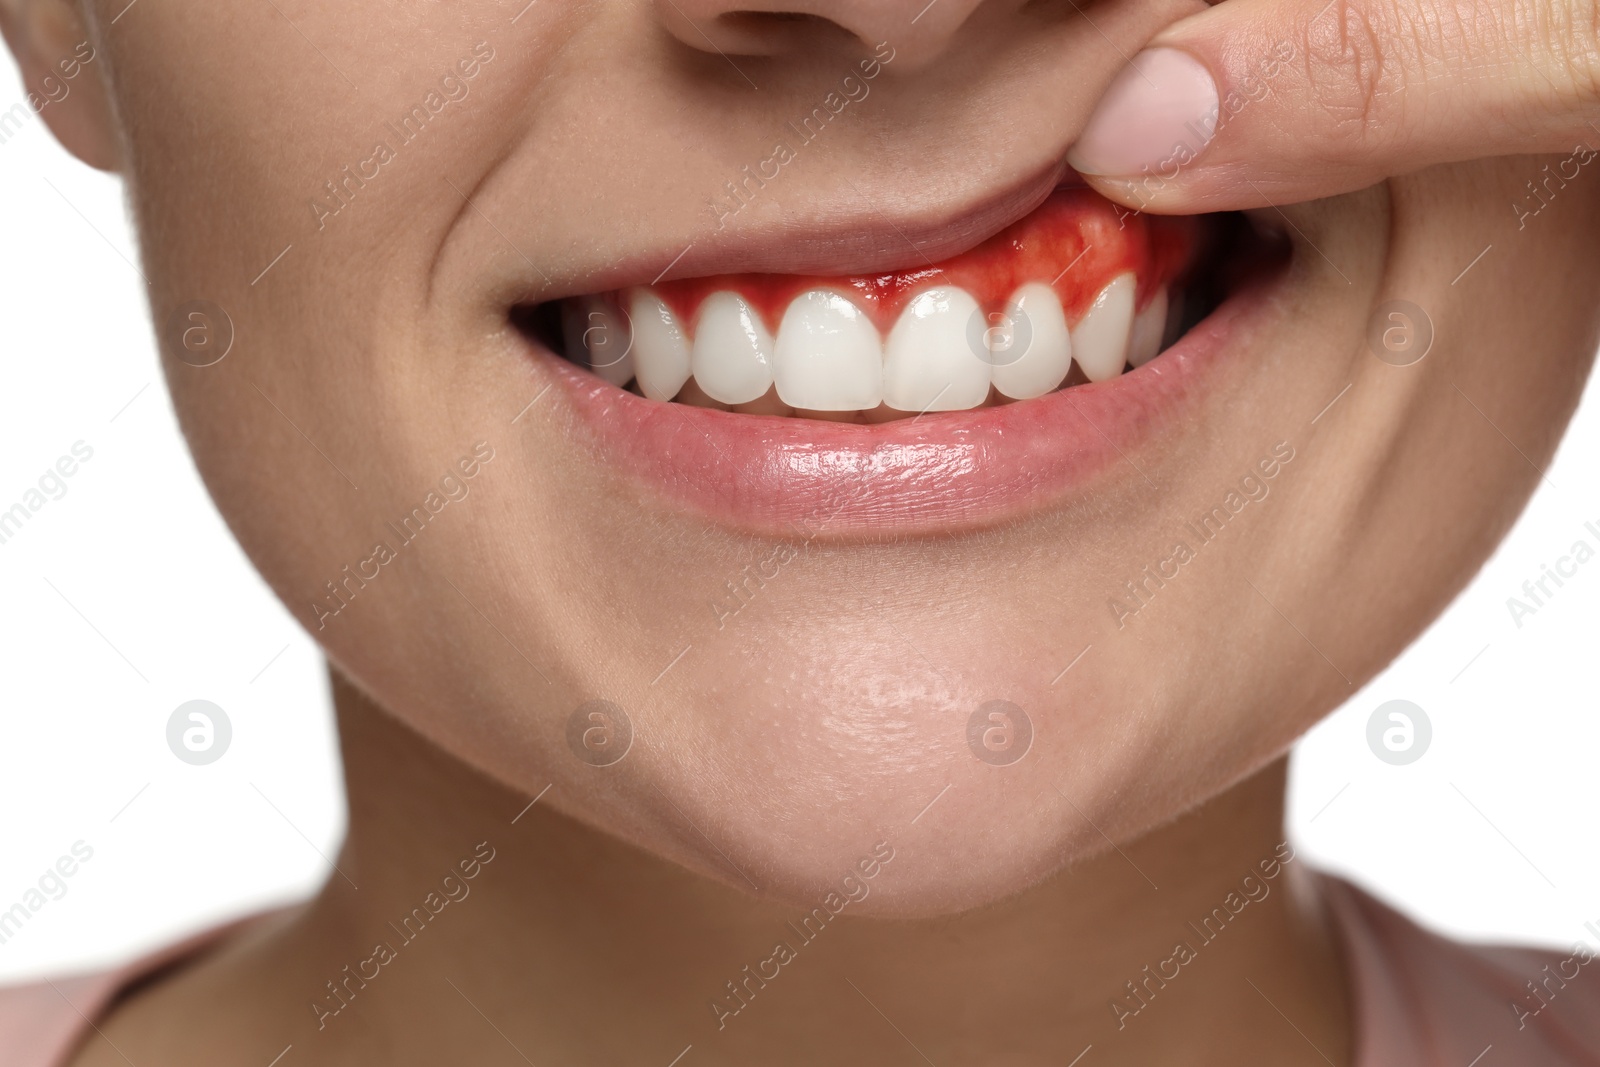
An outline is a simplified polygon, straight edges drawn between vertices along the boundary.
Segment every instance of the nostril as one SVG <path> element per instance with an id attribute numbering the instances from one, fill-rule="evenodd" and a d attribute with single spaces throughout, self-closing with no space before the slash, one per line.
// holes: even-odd
<path id="1" fill-rule="evenodd" d="M 780 29 L 802 23 L 832 23 L 821 16 L 805 12 L 763 11 L 748 10 L 731 12 L 719 16 L 719 21 L 749 30 Z"/>
<path id="2" fill-rule="evenodd" d="M 701 41 L 729 54 L 748 55 L 782 55 L 826 45 L 835 45 L 852 41 L 856 35 L 840 24 L 822 15 L 796 11 L 764 11 L 747 9 L 723 12 L 697 26 L 704 35 Z"/>
<path id="3" fill-rule="evenodd" d="M 984 3 L 994 3 L 996 25 L 1011 16 L 1020 0 L 787 0 L 651 0 L 660 24 L 683 45 L 701 52 L 726 56 L 805 56 L 822 60 L 833 58 L 853 62 L 879 48 L 892 49 L 904 56 L 900 67 L 913 70 L 931 64 L 960 45 L 960 30 Z"/>

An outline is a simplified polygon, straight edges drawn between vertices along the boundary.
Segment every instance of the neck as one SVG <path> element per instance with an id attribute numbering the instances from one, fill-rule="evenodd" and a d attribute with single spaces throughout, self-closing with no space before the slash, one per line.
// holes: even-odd
<path id="1" fill-rule="evenodd" d="M 1203 806 L 1137 841 L 1123 842 L 1003 904 L 934 920 L 888 921 L 754 900 L 572 821 L 457 762 L 341 684 L 335 684 L 351 811 L 349 837 L 322 894 L 127 1003 L 110 1023 L 136 1046 L 165 1011 L 214 1021 L 193 1031 L 192 1048 L 210 1058 L 243 1047 L 272 1054 L 289 1043 L 326 1063 L 520 1062 L 582 1059 L 666 1064 L 691 1044 L 692 1067 L 720 1062 L 1068 1063 L 1092 1045 L 1085 1067 L 1150 1062 L 1348 1064 L 1351 1028 L 1337 943 L 1309 876 L 1282 836 L 1283 759 Z M 188 1061 L 165 1045 L 168 1064 Z"/>

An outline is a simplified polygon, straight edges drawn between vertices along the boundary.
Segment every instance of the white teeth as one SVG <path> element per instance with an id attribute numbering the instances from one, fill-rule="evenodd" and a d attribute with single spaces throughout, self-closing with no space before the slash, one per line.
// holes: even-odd
<path id="1" fill-rule="evenodd" d="M 682 327 L 675 315 L 665 303 L 646 289 L 636 289 L 630 295 L 628 307 L 632 325 L 635 374 L 640 390 L 646 397 L 657 400 L 669 400 L 679 392 L 690 375 L 690 349 Z"/>
<path id="2" fill-rule="evenodd" d="M 991 387 L 1010 400 L 1027 400 L 1057 390 L 1069 376 L 1074 360 L 1091 383 L 1118 377 L 1126 366 L 1142 367 L 1172 342 L 1183 299 L 1162 287 L 1135 316 L 1136 276 L 1126 271 L 1106 283 L 1078 323 L 1069 326 L 1058 293 L 1046 282 L 1025 283 L 1012 293 L 1002 315 L 987 315 L 966 288 L 939 285 L 919 293 L 906 304 L 884 341 L 867 313 L 845 293 L 820 287 L 802 292 L 789 303 L 775 332 L 745 297 L 729 289 L 712 292 L 695 311 L 693 337 L 668 304 L 650 288 L 632 288 L 614 298 L 581 297 L 564 302 L 561 321 L 568 353 L 615 386 L 634 382 L 645 397 L 723 407 L 748 413 L 799 414 L 814 418 L 877 412 L 866 421 L 882 421 L 913 413 L 972 409 L 986 404 Z"/>
<path id="3" fill-rule="evenodd" d="M 980 406 L 987 398 L 992 375 L 982 347 L 983 335 L 975 330 L 969 340 L 969 329 L 983 320 L 976 300 L 960 287 L 939 287 L 922 292 L 907 305 L 889 334 L 883 350 L 883 402 L 892 408 L 910 412 L 962 410 Z M 974 340 L 981 346 L 975 352 Z"/>
<path id="4" fill-rule="evenodd" d="M 1058 297 L 1051 287 L 1043 283 L 1030 283 L 1019 288 L 1009 300 L 1006 309 L 1009 332 L 1004 336 L 991 330 L 990 341 L 993 383 L 1000 393 L 1013 399 L 1028 399 L 1048 393 L 1058 387 L 1069 372 L 1072 353 L 1070 333 Z"/>
<path id="5" fill-rule="evenodd" d="M 773 384 L 772 360 L 775 342 L 760 317 L 743 298 L 729 291 L 717 291 L 704 301 L 698 312 L 691 355 L 691 366 L 694 379 L 709 397 L 730 405 L 745 404 L 762 397 Z"/>
<path id="6" fill-rule="evenodd" d="M 613 385 L 622 386 L 634 377 L 634 366 L 631 349 L 632 341 L 625 319 L 601 298 L 592 296 L 566 303 L 563 310 L 563 324 L 567 351 L 575 357 L 582 357 L 593 372 Z"/>
<path id="7" fill-rule="evenodd" d="M 1097 296 L 1084 316 L 1070 331 L 1073 357 L 1091 382 L 1107 381 L 1121 373 L 1125 364 L 1132 321 L 1136 281 L 1133 274 L 1126 272 L 1116 276 Z"/>
<path id="8" fill-rule="evenodd" d="M 1135 316 L 1130 334 L 1128 357 L 1129 364 L 1136 368 L 1142 366 L 1157 355 L 1163 347 L 1162 342 L 1166 327 L 1168 298 L 1166 289 L 1162 288 L 1156 292 L 1145 308 Z"/>
<path id="9" fill-rule="evenodd" d="M 882 399 L 883 377 L 882 346 L 876 329 L 863 311 L 843 295 L 815 288 L 796 296 L 783 315 L 774 349 L 773 372 L 779 399 L 792 407 L 823 411 L 849 411 L 875 408 Z"/>

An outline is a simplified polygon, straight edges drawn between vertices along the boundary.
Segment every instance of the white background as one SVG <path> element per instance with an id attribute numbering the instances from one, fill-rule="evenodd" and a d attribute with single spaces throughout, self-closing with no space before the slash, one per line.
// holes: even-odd
<path id="1" fill-rule="evenodd" d="M 0 146 L 0 200 L 6 207 L 0 268 L 0 512 L 14 504 L 78 440 L 94 449 L 61 497 L 42 508 L 0 552 L 0 911 L 14 904 L 80 839 L 94 855 L 0 952 L 0 981 L 107 963 L 228 916 L 308 893 L 322 880 L 345 826 L 335 740 L 318 650 L 252 570 L 206 496 L 176 426 L 154 352 L 143 285 L 117 181 L 73 162 L 29 111 L 23 129 Z M 1600 734 L 1595 695 L 1600 627 L 1600 559 L 1589 564 L 1518 630 L 1504 602 L 1581 537 L 1585 519 L 1600 525 L 1600 399 L 1592 389 L 1556 462 L 1521 522 L 1475 583 L 1414 648 L 1305 739 L 1294 758 L 1290 829 L 1306 857 L 1353 877 L 1436 928 L 1457 936 L 1571 945 L 1600 914 L 1599 798 L 1594 789 Z M 217 702 L 233 720 L 233 747 L 217 765 L 192 768 L 167 751 L 164 724 L 177 705 L 197 697 Z M 1433 745 L 1417 764 L 1382 764 L 1366 746 L 1366 719 L 1390 698 L 1415 700 L 1433 720 Z M 23 95 L 13 67 L 0 58 L 0 113 Z"/>

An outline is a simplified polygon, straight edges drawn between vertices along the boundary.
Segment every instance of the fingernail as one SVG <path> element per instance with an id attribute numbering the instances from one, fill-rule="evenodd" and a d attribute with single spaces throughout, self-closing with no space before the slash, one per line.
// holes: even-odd
<path id="1" fill-rule="evenodd" d="M 1133 176 L 1146 170 L 1187 164 L 1211 139 L 1216 129 L 1219 96 L 1216 85 L 1205 66 L 1184 50 L 1159 46 L 1140 52 L 1110 85 L 1066 159 L 1081 174 L 1104 176 Z"/>

